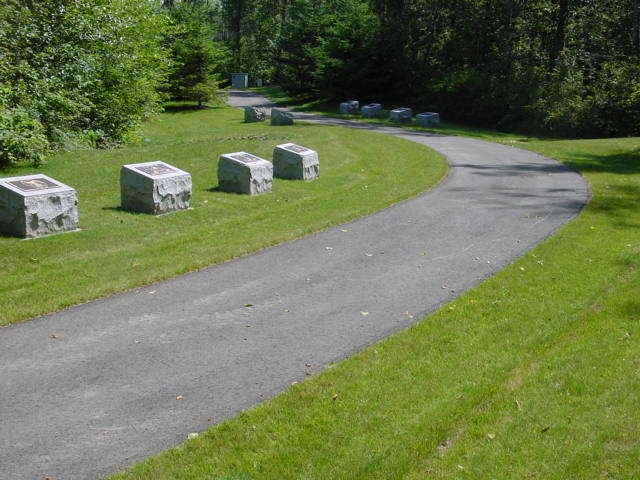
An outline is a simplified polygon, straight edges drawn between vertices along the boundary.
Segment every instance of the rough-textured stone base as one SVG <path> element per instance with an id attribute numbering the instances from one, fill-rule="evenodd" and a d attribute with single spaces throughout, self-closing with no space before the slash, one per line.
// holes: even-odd
<path id="1" fill-rule="evenodd" d="M 253 123 L 265 121 L 266 115 L 264 111 L 258 108 L 249 106 L 244 108 L 244 119 L 245 123 Z"/>
<path id="2" fill-rule="evenodd" d="M 24 238 L 33 238 L 56 233 L 76 230 L 78 224 L 77 195 L 74 189 L 44 175 L 30 175 L 26 176 L 0 179 L 0 232 Z"/>
<path id="3" fill-rule="evenodd" d="M 434 125 L 440 124 L 440 117 L 438 113 L 432 112 L 424 112 L 416 115 L 416 125 L 426 127 Z"/>
<path id="4" fill-rule="evenodd" d="M 273 160 L 274 176 L 286 179 L 295 179 L 308 181 L 316 179 L 319 173 L 319 164 L 318 155 L 316 151 L 292 143 L 288 143 L 275 146 L 273 154 Z"/>
<path id="5" fill-rule="evenodd" d="M 359 111 L 359 102 L 355 100 L 348 100 L 350 101 L 340 103 L 340 113 L 343 114 L 357 114 Z"/>
<path id="6" fill-rule="evenodd" d="M 129 211 L 159 215 L 189 208 L 189 204 L 192 193 L 192 180 L 190 174 L 167 164 L 163 162 L 147 162 L 147 163 L 124 165 L 121 169 L 120 179 L 121 185 L 121 209 Z"/>
<path id="7" fill-rule="evenodd" d="M 271 110 L 271 125 L 279 126 L 286 125 L 293 125 L 293 116 L 289 113 L 275 108 Z"/>
<path id="8" fill-rule="evenodd" d="M 363 118 L 376 118 L 381 116 L 382 112 L 382 105 L 377 103 L 374 103 L 363 106 L 361 110 L 361 114 Z"/>
<path id="9" fill-rule="evenodd" d="M 227 192 L 254 195 L 260 194 L 271 191 L 273 180 L 273 167 L 272 163 L 259 157 L 243 152 L 237 152 L 220 155 L 217 174 L 218 176 L 219 190 Z"/>
<path id="10" fill-rule="evenodd" d="M 390 113 L 390 121 L 398 123 L 411 123 L 412 119 L 412 109 L 407 107 L 403 107 L 392 110 Z"/>

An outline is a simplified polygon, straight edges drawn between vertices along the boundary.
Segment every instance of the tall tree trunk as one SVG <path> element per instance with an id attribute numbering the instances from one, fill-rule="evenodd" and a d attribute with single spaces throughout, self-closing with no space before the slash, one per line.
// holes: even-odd
<path id="1" fill-rule="evenodd" d="M 640 57 L 640 0 L 635 0 L 632 5 L 633 10 L 632 15 L 632 36 L 633 54 L 638 57 Z"/>
<path id="2" fill-rule="evenodd" d="M 558 58 L 564 47 L 566 23 L 569 9 L 568 4 L 568 0 L 557 0 L 558 8 L 558 15 L 553 40 L 549 52 L 549 71 L 553 71 L 555 67 Z"/>
<path id="3" fill-rule="evenodd" d="M 241 52 L 240 52 L 242 33 L 242 23 L 245 7 L 245 0 L 224 0 L 222 3 L 226 25 L 228 29 L 233 61 L 233 69 L 239 69 L 241 62 Z"/>

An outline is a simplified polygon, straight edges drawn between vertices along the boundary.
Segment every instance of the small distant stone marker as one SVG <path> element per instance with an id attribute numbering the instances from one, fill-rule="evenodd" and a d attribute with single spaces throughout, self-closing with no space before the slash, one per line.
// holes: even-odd
<path id="1" fill-rule="evenodd" d="M 390 115 L 390 121 L 398 123 L 411 123 L 412 117 L 412 109 L 408 107 L 402 107 L 391 110 Z"/>
<path id="2" fill-rule="evenodd" d="M 248 86 L 248 74 L 246 73 L 232 73 L 232 88 L 237 89 L 246 89 Z"/>
<path id="3" fill-rule="evenodd" d="M 24 238 L 34 238 L 50 234 L 76 230 L 78 222 L 77 195 L 74 189 L 45 175 L 38 174 L 0 179 L 0 232 Z"/>
<path id="4" fill-rule="evenodd" d="M 123 165 L 120 172 L 121 194 L 121 209 L 129 211 L 159 215 L 189 208 L 189 204 L 192 194 L 192 180 L 190 174 L 161 161 Z"/>
<path id="5" fill-rule="evenodd" d="M 217 175 L 219 187 L 221 191 L 244 194 L 255 195 L 271 191 L 273 180 L 273 164 L 266 160 L 251 154 L 244 152 L 233 152 L 235 153 L 222 154 L 219 159 Z"/>
<path id="6" fill-rule="evenodd" d="M 274 177 L 288 179 L 297 179 L 307 181 L 317 179 L 319 171 L 319 162 L 317 152 L 308 148 L 291 143 L 277 145 L 274 149 L 273 158 Z"/>
<path id="7" fill-rule="evenodd" d="M 416 115 L 416 125 L 426 127 L 430 126 L 440 124 L 440 114 L 433 112 L 424 112 Z"/>
<path id="8" fill-rule="evenodd" d="M 382 105 L 378 103 L 372 103 L 362 107 L 361 113 L 363 118 L 376 118 L 381 116 L 382 112 Z"/>
<path id="9" fill-rule="evenodd" d="M 264 111 L 256 107 L 248 106 L 244 108 L 244 119 L 245 123 L 253 123 L 265 121 L 266 115 Z"/>
<path id="10" fill-rule="evenodd" d="M 340 113 L 343 114 L 357 114 L 359 111 L 359 102 L 356 100 L 351 100 L 344 102 L 340 103 Z"/>
<path id="11" fill-rule="evenodd" d="M 271 109 L 271 125 L 281 126 L 284 125 L 293 125 L 293 116 L 289 113 L 279 109 Z"/>

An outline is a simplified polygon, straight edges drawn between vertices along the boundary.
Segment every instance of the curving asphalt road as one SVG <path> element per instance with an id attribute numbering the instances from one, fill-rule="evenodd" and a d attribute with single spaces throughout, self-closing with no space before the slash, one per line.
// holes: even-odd
<path id="1" fill-rule="evenodd" d="M 167 447 L 184 441 L 190 432 L 196 432 L 268 398 L 299 380 L 414 322 L 514 260 L 577 215 L 589 197 L 584 179 L 556 161 L 519 149 L 462 138 L 432 135 L 297 114 L 296 118 L 380 131 L 423 144 L 444 154 L 451 165 L 449 176 L 436 188 L 406 202 L 327 231 L 175 279 L 80 306 L 0 330 L 0 480 L 51 480 L 97 479 Z M 230 102 L 235 105 L 268 105 L 266 100 L 246 92 L 232 92 Z"/>

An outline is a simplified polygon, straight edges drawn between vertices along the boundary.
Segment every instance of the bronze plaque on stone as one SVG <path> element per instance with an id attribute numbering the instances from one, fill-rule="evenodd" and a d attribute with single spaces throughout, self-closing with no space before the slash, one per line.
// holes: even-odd
<path id="1" fill-rule="evenodd" d="M 236 154 L 238 155 L 233 155 L 232 158 L 246 164 L 260 161 L 262 160 L 258 157 L 254 156 L 250 154 Z"/>
<path id="2" fill-rule="evenodd" d="M 294 144 L 283 147 L 287 149 L 296 153 L 303 153 L 309 151 L 309 149 L 295 144 Z"/>
<path id="3" fill-rule="evenodd" d="M 175 169 L 170 167 L 167 165 L 160 163 L 148 165 L 139 166 L 135 166 L 136 169 L 151 176 L 158 176 L 177 172 Z"/>
<path id="4" fill-rule="evenodd" d="M 52 189 L 61 187 L 61 185 L 54 182 L 45 178 L 35 178 L 33 179 L 16 180 L 8 182 L 8 183 L 19 190 L 27 192 L 32 191 Z"/>

